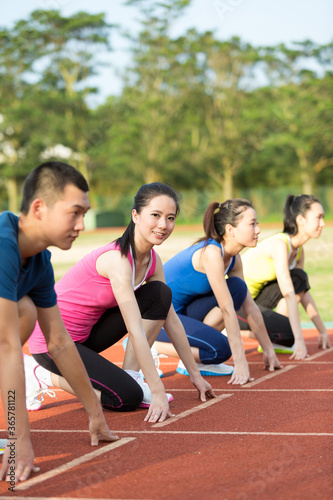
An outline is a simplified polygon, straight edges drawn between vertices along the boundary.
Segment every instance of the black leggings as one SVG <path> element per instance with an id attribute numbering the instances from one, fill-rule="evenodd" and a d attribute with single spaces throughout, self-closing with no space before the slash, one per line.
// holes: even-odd
<path id="1" fill-rule="evenodd" d="M 118 306 L 107 310 L 93 327 L 87 340 L 83 343 L 76 343 L 77 350 L 84 364 L 93 387 L 101 391 L 101 401 L 103 408 L 118 411 L 133 411 L 139 406 L 143 398 L 143 392 L 138 383 L 126 372 L 99 354 L 97 354 L 117 343 L 128 332 Z M 158 281 L 153 281 L 144 285 L 135 292 L 136 299 L 143 319 L 154 320 L 166 319 L 171 303 L 171 289 L 163 283 Z M 53 373 L 60 375 L 61 374 L 49 353 L 33 354 L 36 361 L 42 366 Z"/>
<path id="2" fill-rule="evenodd" d="M 290 323 L 289 318 L 269 309 L 265 309 L 258 305 L 259 309 L 261 310 L 266 329 L 271 341 L 271 342 L 289 347 L 291 347 L 294 343 L 294 338 Z M 237 313 L 239 324 L 241 330 L 250 330 L 250 328 L 242 309 Z"/>
<path id="3" fill-rule="evenodd" d="M 265 325 L 269 336 L 272 342 L 275 343 L 290 347 L 294 344 L 294 338 L 290 323 L 289 318 L 273 311 L 279 301 L 283 298 L 277 280 L 267 283 L 256 298 L 255 301 L 262 313 Z M 308 291 L 310 288 L 308 277 L 305 271 L 299 268 L 295 268 L 290 271 L 290 276 L 292 280 L 295 292 L 297 294 Z M 249 326 L 241 309 L 237 314 L 241 331 L 242 330 L 248 330 Z"/>

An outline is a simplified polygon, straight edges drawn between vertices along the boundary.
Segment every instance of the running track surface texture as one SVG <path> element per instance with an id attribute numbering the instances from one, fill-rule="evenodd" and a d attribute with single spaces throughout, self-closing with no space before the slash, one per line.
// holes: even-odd
<path id="1" fill-rule="evenodd" d="M 109 426 L 121 439 L 114 443 L 104 443 L 92 449 L 89 440 L 87 414 L 77 399 L 59 390 L 56 400 L 46 397 L 41 411 L 29 413 L 36 463 L 41 470 L 25 482 L 17 484 L 14 492 L 8 491 L 8 484 L 0 482 L 0 496 L 9 499 L 16 497 L 24 498 L 143 499 L 147 500 L 192 499 L 241 500 L 264 499 L 287 499 L 332 500 L 333 493 L 333 347 L 325 351 L 317 349 L 317 336 L 313 330 L 304 330 L 310 358 L 303 361 L 291 361 L 288 354 L 278 354 L 284 369 L 270 373 L 263 369 L 262 355 L 257 352 L 257 341 L 245 339 L 244 344 L 254 382 L 242 387 L 227 385 L 228 377 L 207 377 L 218 397 L 201 404 L 188 377 L 176 373 L 177 359 L 161 358 L 161 366 L 165 374 L 163 379 L 166 389 L 175 396 L 170 409 L 176 415 L 162 423 L 150 424 L 143 421 L 146 411 L 142 409 L 129 413 L 104 412 Z M 121 365 L 123 352 L 121 342 L 102 354 Z M 6 437 L 4 416 L 1 408 L 0 437 Z M 333 330 L 329 331 L 333 344 Z"/>

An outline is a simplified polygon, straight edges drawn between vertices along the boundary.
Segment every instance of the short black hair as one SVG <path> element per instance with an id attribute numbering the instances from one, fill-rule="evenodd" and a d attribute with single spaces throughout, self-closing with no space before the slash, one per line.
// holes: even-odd
<path id="1" fill-rule="evenodd" d="M 56 202 L 58 197 L 63 193 L 65 188 L 68 184 L 72 184 L 82 191 L 87 192 L 90 190 L 87 182 L 83 175 L 76 169 L 72 166 L 68 164 L 56 161 L 50 161 L 40 165 L 31 171 L 26 178 L 23 187 L 23 196 L 20 209 L 23 214 L 28 214 L 32 201 L 37 197 L 43 197 L 49 205 Z"/>

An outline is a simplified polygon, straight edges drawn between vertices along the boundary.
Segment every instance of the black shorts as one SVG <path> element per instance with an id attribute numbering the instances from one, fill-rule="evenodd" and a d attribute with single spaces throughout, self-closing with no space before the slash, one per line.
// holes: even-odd
<path id="1" fill-rule="evenodd" d="M 141 387 L 128 373 L 99 354 L 115 344 L 126 335 L 127 329 L 120 310 L 118 306 L 107 310 L 93 327 L 89 336 L 84 343 L 76 343 L 77 350 L 84 364 L 93 387 L 101 392 L 101 401 L 103 408 L 121 412 L 134 410 L 142 403 L 143 393 Z M 143 319 L 155 320 L 166 319 L 170 308 L 172 297 L 171 290 L 166 284 L 159 281 L 152 281 L 145 284 L 134 292 Z M 32 355 L 41 366 L 55 374 L 62 375 L 59 370 L 48 352 Z"/>
<path id="2" fill-rule="evenodd" d="M 271 310 L 275 308 L 280 300 L 283 298 L 277 280 L 275 280 L 266 284 L 262 289 L 259 294 L 255 299 L 256 303 L 261 310 L 265 309 L 269 309 Z M 308 277 L 305 271 L 299 268 L 295 268 L 290 271 L 290 275 L 294 286 L 295 294 L 308 291 L 310 288 Z"/>

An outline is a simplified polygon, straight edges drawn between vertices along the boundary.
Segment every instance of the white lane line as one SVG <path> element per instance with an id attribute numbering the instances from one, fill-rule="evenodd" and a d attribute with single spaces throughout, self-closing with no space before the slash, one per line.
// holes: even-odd
<path id="1" fill-rule="evenodd" d="M 258 344 L 252 344 L 254 343 L 247 342 L 243 340 L 243 346 L 247 349 L 251 350 L 256 349 L 258 348 Z M 306 339 L 305 340 L 306 345 L 318 345 L 318 343 L 316 340 L 310 341 Z M 282 354 L 281 352 L 280 354 Z"/>
<path id="2" fill-rule="evenodd" d="M 285 389 L 281 388 L 283 389 L 254 389 L 250 392 L 333 392 L 333 389 L 302 389 L 304 388 L 298 389 Z M 240 391 L 245 391 L 246 393 L 246 389 L 239 388 Z M 230 391 L 232 390 L 231 388 Z"/>
<path id="3" fill-rule="evenodd" d="M 297 365 L 289 365 L 279 370 L 276 370 L 258 379 L 248 383 L 241 387 L 247 388 L 245 389 L 250 388 L 254 386 L 270 379 L 274 378 L 287 372 L 297 367 Z"/>
<path id="4" fill-rule="evenodd" d="M 206 408 L 211 405 L 221 400 L 234 395 L 239 392 L 248 392 L 245 385 L 245 388 L 239 388 L 236 393 L 234 389 L 220 389 L 224 392 L 231 392 L 231 394 L 223 394 L 203 404 L 192 409 L 190 409 L 162 423 L 153 425 L 153 427 L 165 425 L 165 422 L 172 423 L 179 419 Z M 255 388 L 249 393 L 255 392 L 262 393 L 287 392 L 285 393 L 300 392 L 304 393 L 319 392 L 325 393 L 328 392 L 333 392 L 333 389 L 283 389 L 285 388 L 277 389 L 259 389 Z M 30 429 L 30 432 L 35 433 L 60 433 L 64 434 L 69 433 L 87 433 L 90 431 L 83 429 Z M 116 430 L 112 429 L 116 434 L 121 433 L 134 433 L 142 431 Z M 173 389 L 173 391 L 186 392 L 197 392 L 196 389 Z M 6 429 L 0 429 L 0 432 L 6 432 Z M 218 388 L 216 392 L 220 391 Z"/>
<path id="5" fill-rule="evenodd" d="M 326 365 L 333 364 L 333 360 L 331 361 L 315 361 L 309 360 L 311 361 L 305 360 L 303 360 L 304 365 L 305 364 L 318 365 Z"/>
<path id="6" fill-rule="evenodd" d="M 319 433 L 311 432 L 307 433 L 303 432 L 263 432 L 229 431 L 160 431 L 164 434 L 197 435 L 236 435 L 265 436 L 316 436 L 321 437 L 326 436 L 333 437 L 333 433 Z M 145 434 L 154 434 L 154 431 L 140 431 L 140 433 Z"/>
<path id="7" fill-rule="evenodd" d="M 308 364 L 314 365 L 318 365 L 333 364 L 333 360 L 331 361 L 314 361 L 310 360 L 310 362 L 307 357 L 305 360 L 296 360 L 286 361 L 282 360 L 281 362 L 283 366 L 286 365 L 293 364 L 296 362 L 301 365 L 305 363 Z M 251 365 L 261 365 L 264 363 L 257 361 L 259 362 L 253 361 L 249 361 L 248 364 Z"/>
<path id="8" fill-rule="evenodd" d="M 333 389 L 329 388 L 325 389 L 305 389 L 301 388 L 297 389 L 289 388 L 286 389 L 282 388 L 274 388 L 272 389 L 254 389 L 250 392 L 332 392 Z M 241 391 L 247 392 L 246 385 L 242 387 L 236 387 L 231 389 L 225 388 L 221 389 L 217 388 L 214 388 L 215 393 L 220 392 L 243 392 Z M 176 392 L 193 392 L 197 393 L 197 389 L 177 389 L 173 388 L 169 391 Z"/>
<path id="9" fill-rule="evenodd" d="M 268 432 L 234 431 L 182 431 L 162 430 L 157 433 L 167 434 L 202 435 L 255 435 L 290 436 L 329 436 L 333 437 L 333 433 L 322 433 L 308 432 L 310 433 L 302 432 L 296 433 L 288 432 Z M 149 434 L 156 435 L 156 432 L 153 430 L 117 430 L 113 432 L 115 432 L 118 434 L 129 434 L 134 435 Z M 121 438 L 121 445 L 125 440 L 129 441 L 134 438 L 127 438 L 123 437 L 125 438 Z M 62 431 L 43 431 L 46 432 L 64 432 Z M 88 432 L 86 431 L 72 431 L 75 432 Z M 151 427 L 155 428 L 157 424 Z"/>
<path id="10" fill-rule="evenodd" d="M 327 349 L 323 349 L 323 350 L 312 355 L 310 357 L 303 360 L 305 363 L 314 359 L 318 358 L 327 354 L 333 352 L 333 347 L 331 347 Z"/>
<path id="11" fill-rule="evenodd" d="M 62 473 L 66 472 L 72 468 L 77 466 L 83 463 L 93 459 L 99 456 L 115 449 L 137 438 L 125 438 L 118 441 L 109 444 L 103 447 L 92 452 L 79 457 L 69 462 L 58 467 L 43 474 L 39 475 L 24 482 L 18 484 L 15 488 L 15 490 L 26 490 L 35 485 L 45 481 L 54 477 Z"/>
<path id="12" fill-rule="evenodd" d="M 205 409 L 221 401 L 222 400 L 227 398 L 233 396 L 233 394 L 223 394 L 215 398 L 209 400 L 204 403 L 200 404 L 200 405 L 185 411 L 174 417 L 168 419 L 163 422 L 154 424 L 152 427 L 155 428 L 159 428 L 173 423 L 181 419 L 191 415 L 197 412 Z"/>

